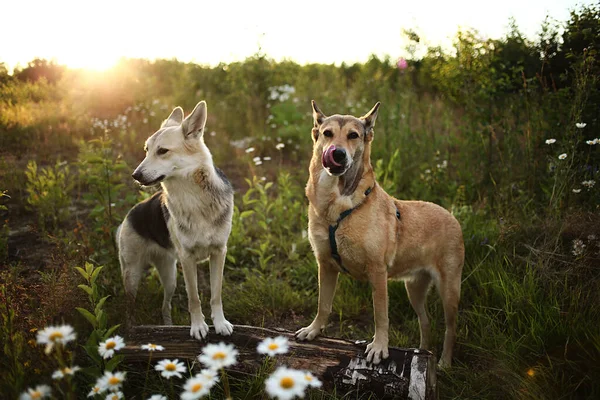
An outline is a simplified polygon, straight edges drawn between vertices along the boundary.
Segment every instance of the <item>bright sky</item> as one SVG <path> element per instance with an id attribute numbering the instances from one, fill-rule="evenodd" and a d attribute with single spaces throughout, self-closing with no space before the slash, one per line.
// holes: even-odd
<path id="1" fill-rule="evenodd" d="M 459 26 L 475 28 L 486 37 L 499 38 L 506 30 L 509 18 L 514 17 L 523 32 L 530 37 L 535 37 L 546 14 L 561 22 L 568 20 L 570 10 L 578 4 L 592 4 L 595 0 L 505 0 L 497 1 L 475 0 L 423 0 L 419 1 L 383 0 L 304 0 L 300 1 L 274 0 L 222 0 L 218 1 L 188 0 L 158 2 L 133 0 L 105 0 L 101 2 L 85 0 L 31 0 L 2 2 L 0 25 L 0 60 L 11 69 L 18 63 L 24 65 L 35 57 L 54 59 L 71 67 L 107 68 L 122 57 L 147 58 L 172 58 L 206 64 L 241 60 L 257 52 L 259 45 L 268 56 L 278 60 L 288 58 L 302 63 L 311 62 L 332 63 L 364 61 L 372 54 L 400 57 L 406 45 L 401 29 L 416 29 L 429 45 L 448 45 Z"/>

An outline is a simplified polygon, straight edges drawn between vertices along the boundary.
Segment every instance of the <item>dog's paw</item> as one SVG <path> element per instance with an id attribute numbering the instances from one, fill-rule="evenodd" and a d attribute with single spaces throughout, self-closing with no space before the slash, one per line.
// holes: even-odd
<path id="1" fill-rule="evenodd" d="M 233 331 L 233 326 L 230 322 L 223 318 L 224 319 L 217 320 L 213 320 L 215 331 L 217 334 L 227 336 L 231 335 Z"/>
<path id="2" fill-rule="evenodd" d="M 190 331 L 190 336 L 198 340 L 202 340 L 204 338 L 208 335 L 209 328 L 205 321 L 202 321 L 198 323 L 192 323 Z"/>
<path id="3" fill-rule="evenodd" d="M 300 329 L 296 331 L 295 336 L 297 340 L 312 340 L 320 334 L 321 330 L 316 324 L 313 323 L 308 326 Z"/>
<path id="4" fill-rule="evenodd" d="M 388 358 L 389 354 L 388 345 L 385 343 L 374 340 L 373 342 L 367 345 L 366 349 L 365 354 L 367 354 L 366 358 L 367 362 L 371 362 L 375 364 L 379 364 L 382 360 Z"/>

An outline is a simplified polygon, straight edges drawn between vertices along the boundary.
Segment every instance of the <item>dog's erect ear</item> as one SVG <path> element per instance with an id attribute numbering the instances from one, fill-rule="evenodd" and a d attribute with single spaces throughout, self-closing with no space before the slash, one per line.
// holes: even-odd
<path id="1" fill-rule="evenodd" d="M 175 107 L 172 112 L 167 119 L 162 122 L 161 128 L 172 126 L 178 126 L 182 123 L 184 115 L 183 109 L 180 107 Z"/>
<path id="2" fill-rule="evenodd" d="M 365 115 L 360 118 L 363 122 L 365 126 L 365 138 L 368 140 L 372 140 L 373 136 L 373 130 L 377 116 L 379 107 L 380 107 L 380 102 L 377 102 L 371 110 Z"/>
<path id="3" fill-rule="evenodd" d="M 323 121 L 326 117 L 318 107 L 314 100 L 311 100 L 312 109 L 313 111 L 314 127 L 316 127 L 320 126 Z"/>
<path id="4" fill-rule="evenodd" d="M 183 121 L 182 126 L 184 137 L 189 138 L 193 138 L 202 137 L 207 118 L 207 107 L 205 101 L 200 101 L 196 106 L 190 115 Z"/>

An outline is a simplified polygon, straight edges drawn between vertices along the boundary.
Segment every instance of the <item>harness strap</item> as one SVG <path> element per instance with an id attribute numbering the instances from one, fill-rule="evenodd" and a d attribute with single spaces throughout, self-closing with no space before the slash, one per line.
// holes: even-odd
<path id="1" fill-rule="evenodd" d="M 354 207 L 349 209 L 342 212 L 338 218 L 335 225 L 329 225 L 329 239 L 332 257 L 338 264 L 341 270 L 346 273 L 350 272 L 344 267 L 342 263 L 341 256 L 338 251 L 335 235 L 341 221 L 347 217 L 355 210 L 363 204 L 366 199 Z M 368 196 L 372 191 L 374 187 L 369 187 L 365 192 L 365 196 Z M 400 219 L 400 214 L 399 210 L 396 210 L 396 216 L 399 221 Z"/>

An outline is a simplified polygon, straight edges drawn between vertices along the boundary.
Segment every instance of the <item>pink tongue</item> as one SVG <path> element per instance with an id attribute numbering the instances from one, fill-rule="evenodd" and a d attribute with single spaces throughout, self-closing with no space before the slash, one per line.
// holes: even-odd
<path id="1" fill-rule="evenodd" d="M 333 153 L 336 149 L 335 145 L 331 145 L 324 153 L 323 156 L 323 160 L 326 167 L 330 167 L 333 166 L 338 167 L 342 166 L 342 165 L 335 161 L 333 155 Z"/>

